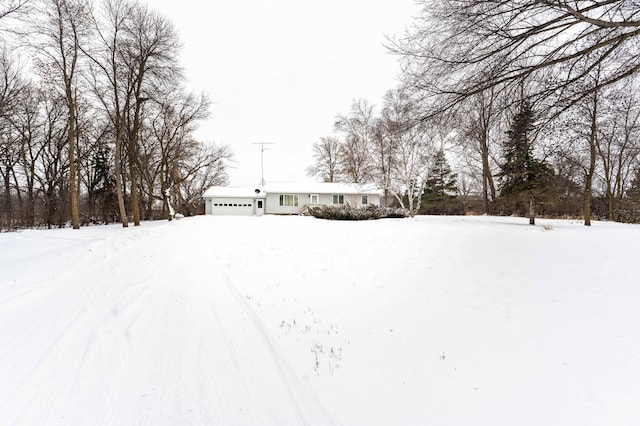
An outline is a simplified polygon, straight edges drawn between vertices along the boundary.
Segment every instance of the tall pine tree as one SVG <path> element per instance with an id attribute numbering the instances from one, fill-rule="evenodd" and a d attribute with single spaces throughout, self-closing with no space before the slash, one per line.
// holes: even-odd
<path id="1" fill-rule="evenodd" d="M 421 213 L 426 214 L 450 214 L 454 207 L 453 205 L 458 194 L 457 181 L 457 174 L 453 173 L 451 168 L 446 158 L 444 151 L 441 149 L 436 152 L 434 160 L 434 164 L 425 183 L 425 188 L 422 195 L 421 206 Z"/>
<path id="2" fill-rule="evenodd" d="M 536 117 L 531 103 L 525 100 L 521 104 L 518 112 L 513 118 L 505 140 L 503 144 L 503 153 L 505 162 L 501 166 L 501 170 L 497 177 L 501 177 L 500 196 L 504 199 L 516 201 L 525 201 L 528 205 L 529 223 L 535 226 L 536 206 L 537 201 L 544 198 L 554 179 L 554 170 L 544 162 L 535 158 L 533 154 L 533 133 L 536 129 Z"/>

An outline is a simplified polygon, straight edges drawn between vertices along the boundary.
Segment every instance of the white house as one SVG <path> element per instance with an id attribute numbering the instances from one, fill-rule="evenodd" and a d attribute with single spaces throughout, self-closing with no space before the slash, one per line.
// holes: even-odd
<path id="1" fill-rule="evenodd" d="M 275 214 L 299 214 L 306 206 L 321 205 L 343 205 L 347 204 L 354 207 L 361 207 L 369 205 L 379 205 L 381 195 L 379 190 L 372 186 L 338 183 L 272 183 L 262 187 L 253 189 L 244 187 L 223 187 L 217 186 L 209 188 L 204 194 L 205 202 L 205 213 L 212 215 L 252 215 Z"/>

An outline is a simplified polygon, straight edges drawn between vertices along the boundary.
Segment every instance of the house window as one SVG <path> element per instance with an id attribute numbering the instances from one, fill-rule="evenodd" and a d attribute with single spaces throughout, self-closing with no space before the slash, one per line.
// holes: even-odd
<path id="1" fill-rule="evenodd" d="M 310 204 L 319 204 L 319 195 L 317 194 L 311 194 L 310 197 Z"/>
<path id="2" fill-rule="evenodd" d="M 298 206 L 298 195 L 296 194 L 281 194 L 279 198 L 279 205 L 282 206 L 291 206 L 295 207 Z"/>
<path id="3" fill-rule="evenodd" d="M 344 195 L 333 195 L 333 204 L 344 204 Z"/>
<path id="4" fill-rule="evenodd" d="M 362 195 L 362 205 L 367 205 L 368 203 L 368 196 L 366 195 Z"/>

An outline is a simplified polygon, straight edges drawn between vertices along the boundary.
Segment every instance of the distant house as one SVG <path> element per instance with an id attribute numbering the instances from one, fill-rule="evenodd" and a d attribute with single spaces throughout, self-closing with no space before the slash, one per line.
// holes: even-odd
<path id="1" fill-rule="evenodd" d="M 209 215 L 255 215 L 259 216 L 265 214 L 299 214 L 306 206 L 321 205 L 343 205 L 347 204 L 354 207 L 361 207 L 369 205 L 380 205 L 380 191 L 372 186 L 338 183 L 272 183 L 260 188 L 253 189 L 244 187 L 223 187 L 217 186 L 209 188 L 204 194 L 205 204 L 205 213 Z"/>

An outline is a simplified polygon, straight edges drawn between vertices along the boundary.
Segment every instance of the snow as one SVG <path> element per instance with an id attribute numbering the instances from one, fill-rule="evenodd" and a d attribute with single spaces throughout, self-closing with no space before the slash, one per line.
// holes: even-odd
<path id="1" fill-rule="evenodd" d="M 330 182 L 276 182 L 270 183 L 263 187 L 261 193 L 258 198 L 265 198 L 267 193 L 286 193 L 331 194 L 353 194 L 380 195 L 381 191 L 373 186 L 367 185 L 354 184 Z M 212 186 L 202 195 L 206 198 L 219 197 L 242 198 L 256 198 L 255 189 L 247 187 L 229 186 Z"/>
<path id="2" fill-rule="evenodd" d="M 350 195 L 357 194 L 380 195 L 382 191 L 374 185 L 368 184 L 354 184 L 338 182 L 268 182 L 265 187 L 266 193 L 294 193 L 343 194 Z"/>
<path id="3" fill-rule="evenodd" d="M 127 424 L 144 425 L 324 425 L 481 425 L 634 425 L 640 423 L 640 289 L 636 271 L 640 240 L 639 226 L 597 222 L 589 229 L 576 221 L 542 220 L 533 228 L 522 218 L 472 217 L 422 217 L 359 222 L 334 222 L 305 217 L 223 217 L 203 216 L 170 222 L 151 222 L 134 229 L 110 226 L 0 234 L 0 425 L 41 425 Z"/>
<path id="4" fill-rule="evenodd" d="M 207 189 L 203 195 L 204 198 L 222 197 L 223 198 L 265 198 L 266 194 L 263 191 L 256 193 L 256 189 L 252 189 L 247 187 L 223 186 L 214 186 Z"/>

